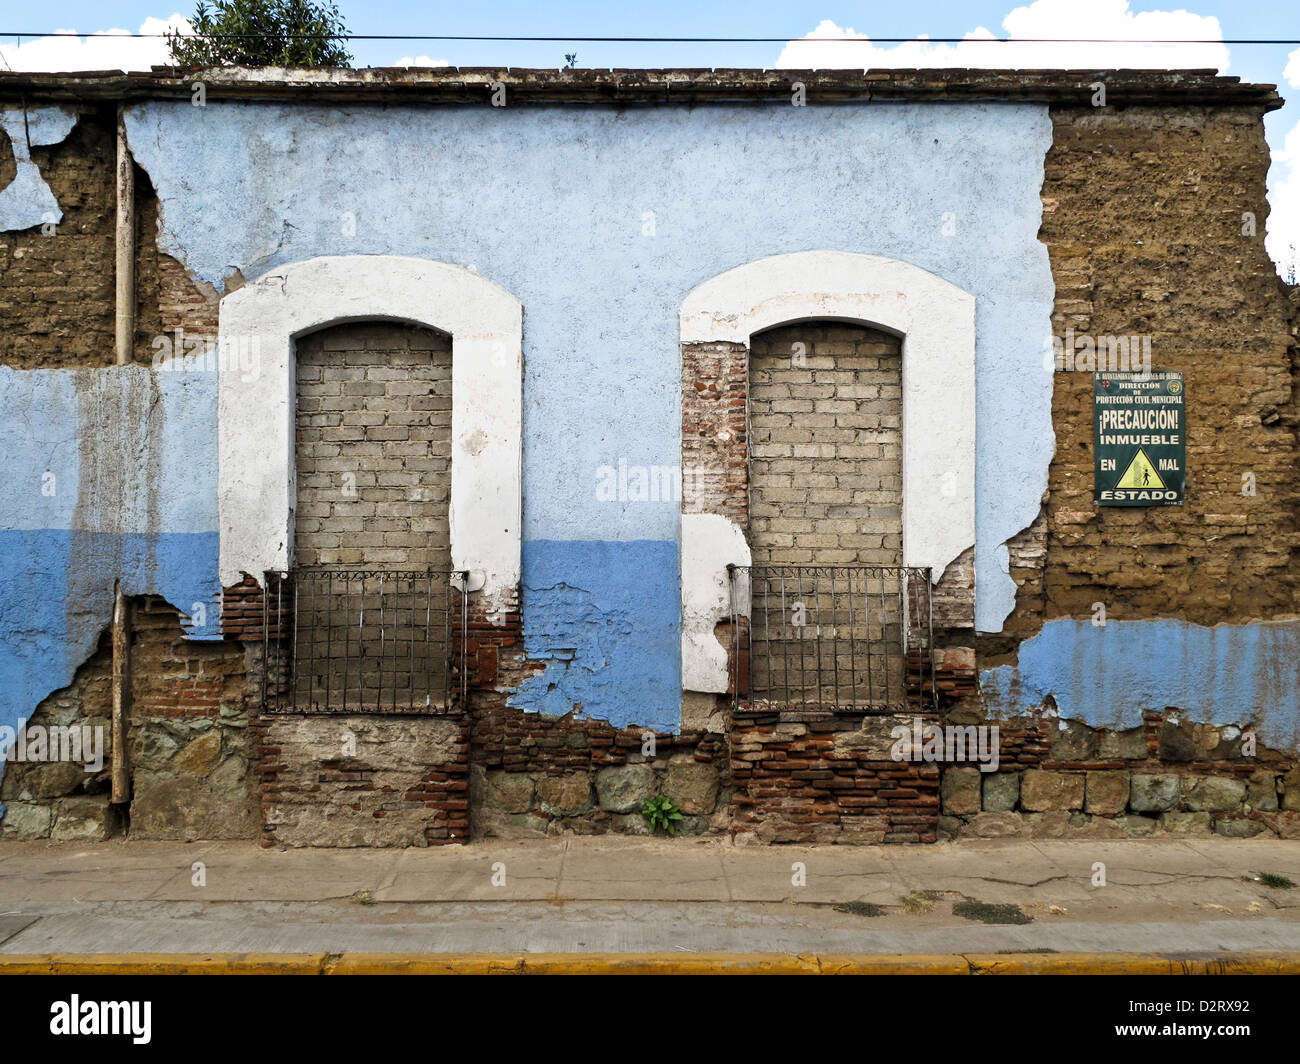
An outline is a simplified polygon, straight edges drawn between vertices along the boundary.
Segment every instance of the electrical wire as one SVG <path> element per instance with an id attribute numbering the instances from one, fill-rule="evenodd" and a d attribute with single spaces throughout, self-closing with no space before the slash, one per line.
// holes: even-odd
<path id="1" fill-rule="evenodd" d="M 219 39 L 250 39 L 261 38 L 307 40 L 497 42 L 564 43 L 768 43 L 957 44 L 978 43 L 1001 44 L 1089 44 L 1241 45 L 1300 46 L 1300 39 L 1144 39 L 1100 38 L 890 37 L 802 37 L 655 37 L 623 36 L 493 36 L 460 35 L 306 34 L 206 34 L 126 33 L 56 31 L 51 33 L 26 33 L 0 32 L 0 37 L 135 38 L 160 38 L 169 37 Z"/>

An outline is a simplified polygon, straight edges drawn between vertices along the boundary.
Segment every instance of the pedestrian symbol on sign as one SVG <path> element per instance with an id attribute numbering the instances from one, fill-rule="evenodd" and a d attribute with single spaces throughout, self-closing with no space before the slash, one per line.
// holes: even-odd
<path id="1" fill-rule="evenodd" d="M 1143 449 L 1139 449 L 1115 487 L 1121 489 L 1165 488 L 1164 483 L 1150 460 Z"/>

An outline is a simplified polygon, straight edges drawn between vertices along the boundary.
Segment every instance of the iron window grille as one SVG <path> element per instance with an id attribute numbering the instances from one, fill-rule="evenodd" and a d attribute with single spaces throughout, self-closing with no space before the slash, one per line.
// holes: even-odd
<path id="1" fill-rule="evenodd" d="M 930 568 L 874 566 L 778 566 L 729 566 L 731 627 L 730 686 L 736 710 L 760 712 L 770 707 L 807 715 L 884 713 L 924 709 L 934 698 L 933 634 Z"/>
<path id="2" fill-rule="evenodd" d="M 444 712 L 465 704 L 467 690 L 468 574 L 460 571 L 302 568 L 265 573 L 263 604 L 263 709 L 275 713 L 358 713 L 423 714 Z"/>

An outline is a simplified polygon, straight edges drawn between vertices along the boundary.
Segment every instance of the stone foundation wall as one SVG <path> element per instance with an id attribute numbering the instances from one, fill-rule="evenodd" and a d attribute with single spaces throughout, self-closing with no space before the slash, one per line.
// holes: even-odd
<path id="1" fill-rule="evenodd" d="M 463 716 L 339 716 L 264 715 L 260 723 L 263 844 L 289 846 L 420 846 L 467 841 L 469 831 L 467 727 Z"/>
<path id="2" fill-rule="evenodd" d="M 943 837 L 1067 837 L 1110 838 L 1141 837 L 1159 833 L 1300 838 L 1300 764 L 1295 757 L 1259 747 L 1254 755 L 1242 755 L 1252 736 L 1237 726 L 1218 727 L 1181 721 L 1175 714 L 1149 713 L 1142 727 L 1118 732 L 1050 718 L 1021 719 L 1000 724 L 1000 763 L 997 772 L 984 773 L 972 766 L 944 765 L 942 780 L 942 815 L 937 825 Z"/>
<path id="3" fill-rule="evenodd" d="M 147 597 L 133 602 L 131 698 L 128 754 L 132 787 L 129 807 L 111 806 L 111 645 L 106 631 L 94 655 L 77 672 L 71 685 L 45 698 L 28 721 L 28 727 L 75 726 L 101 729 L 103 765 L 96 773 L 64 760 L 6 763 L 0 796 L 5 806 L 0 837 L 101 840 L 129 829 L 131 837 L 147 839 L 222 839 L 255 837 L 259 819 L 256 774 L 247 695 L 247 670 L 243 648 L 230 642 L 195 642 L 183 640 L 178 613 L 159 598 Z"/>

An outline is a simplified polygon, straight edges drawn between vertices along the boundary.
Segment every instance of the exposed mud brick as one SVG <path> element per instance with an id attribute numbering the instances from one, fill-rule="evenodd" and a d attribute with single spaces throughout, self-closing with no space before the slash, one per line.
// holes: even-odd
<path id="1" fill-rule="evenodd" d="M 0 364 L 21 368 L 105 367 L 115 363 L 115 108 L 82 107 L 76 126 L 61 144 L 32 147 L 32 158 L 64 214 L 51 233 L 38 228 L 0 234 Z M 137 300 L 133 357 L 136 362 L 151 362 L 157 350 L 153 341 L 180 325 L 189 336 L 216 335 L 202 326 L 207 312 L 215 323 L 215 293 L 210 286 L 193 284 L 178 263 L 157 251 L 158 207 L 147 173 L 135 167 Z M 186 305 L 203 308 L 204 314 L 178 313 Z"/>
<path id="2" fill-rule="evenodd" d="M 1269 151 L 1257 108 L 1105 108 L 1053 106 L 1053 143 L 1045 162 L 1041 238 L 1048 247 L 1056 288 L 1053 333 L 1150 336 L 1152 369 L 1184 372 L 1187 398 L 1189 489 L 1184 506 L 1138 509 L 1093 506 L 1092 388 L 1090 372 L 1057 372 L 1052 405 L 1057 448 L 1050 468 L 1043 592 L 1022 595 L 1007 631 L 1029 635 L 1047 617 L 1089 617 L 1093 601 L 1104 601 L 1110 616 L 1130 619 L 1177 615 L 1191 622 L 1209 625 L 1295 612 L 1298 569 L 1293 563 L 1300 535 L 1300 483 L 1292 473 L 1297 466 L 1295 344 L 1288 325 L 1290 309 L 1263 243 Z M 1242 495 L 1242 477 L 1249 471 L 1261 487 L 1253 497 Z M 1256 217 L 1256 235 L 1243 235 L 1243 213 Z"/>

